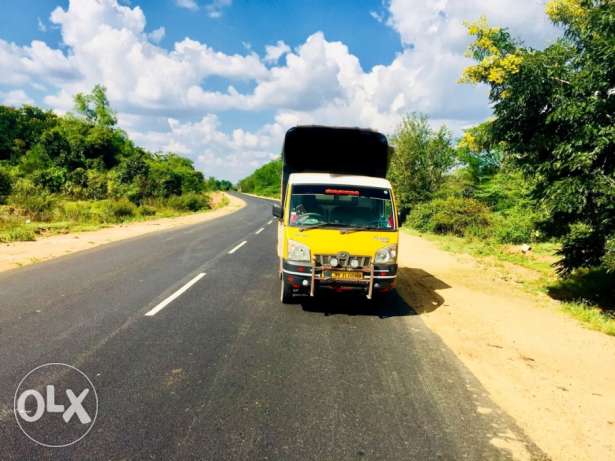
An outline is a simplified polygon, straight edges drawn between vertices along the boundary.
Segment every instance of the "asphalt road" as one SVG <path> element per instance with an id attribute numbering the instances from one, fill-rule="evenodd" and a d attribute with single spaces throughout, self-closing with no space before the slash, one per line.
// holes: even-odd
<path id="1" fill-rule="evenodd" d="M 0 459 L 18 459 L 350 459 L 512 459 L 507 446 L 519 445 L 537 460 L 545 456 L 489 398 L 473 376 L 399 296 L 375 306 L 355 297 L 330 297 L 288 306 L 280 304 L 275 247 L 275 223 L 271 223 L 270 202 L 244 196 L 248 206 L 235 213 L 212 221 L 119 242 L 0 275 Z M 44 448 L 31 441 L 20 431 L 13 413 L 13 398 L 19 381 L 34 367 L 49 362 L 61 362 L 76 366 L 91 378 L 98 394 L 99 412 L 92 431 L 81 441 L 67 448 Z M 191 286 L 153 315 L 146 315 L 192 280 Z"/>

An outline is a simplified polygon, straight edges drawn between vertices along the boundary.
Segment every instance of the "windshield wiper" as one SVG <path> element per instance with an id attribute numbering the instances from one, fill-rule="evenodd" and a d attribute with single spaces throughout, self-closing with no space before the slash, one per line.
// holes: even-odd
<path id="1" fill-rule="evenodd" d="M 380 228 L 371 226 L 351 226 L 349 227 L 344 227 L 340 229 L 340 233 L 344 234 L 351 233 L 359 231 L 372 230 L 381 230 Z M 334 223 L 321 223 L 317 224 L 299 227 L 300 232 L 307 230 L 319 228 L 334 227 L 338 228 L 343 225 L 338 224 Z"/>
<path id="2" fill-rule="evenodd" d="M 340 233 L 345 234 L 359 231 L 370 230 L 376 230 L 377 228 L 365 226 L 353 226 L 345 228 Z"/>
<path id="3" fill-rule="evenodd" d="M 299 230 L 301 232 L 312 229 L 319 228 L 323 228 L 333 226 L 337 226 L 337 224 L 331 223 L 318 223 L 320 224 L 316 224 L 304 226 L 300 227 Z"/>

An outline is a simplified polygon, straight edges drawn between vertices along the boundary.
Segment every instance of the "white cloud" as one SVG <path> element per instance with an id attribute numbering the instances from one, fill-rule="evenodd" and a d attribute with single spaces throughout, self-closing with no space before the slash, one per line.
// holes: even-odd
<path id="1" fill-rule="evenodd" d="M 402 50 L 389 62 L 364 70 L 358 58 L 341 42 L 328 40 L 322 32 L 315 32 L 293 50 L 282 40 L 266 47 L 263 59 L 248 48 L 244 54 L 226 54 L 191 38 L 185 38 L 168 49 L 157 46 L 167 31 L 162 27 L 146 34 L 146 18 L 140 7 L 127 6 L 114 0 L 70 0 L 67 8 L 55 8 L 50 18 L 52 24 L 59 26 L 64 48 L 56 49 L 36 40 L 28 46 L 20 46 L 0 40 L 0 83 L 10 91 L 0 96 L 15 103 L 32 101 L 26 91 L 31 87 L 48 92 L 43 101 L 58 111 L 71 110 L 75 92 L 88 91 L 97 83 L 105 84 L 111 104 L 118 110 L 120 124 L 141 144 L 153 150 L 174 150 L 189 156 L 209 174 L 238 179 L 260 164 L 278 154 L 285 130 L 297 123 L 314 123 L 368 126 L 391 133 L 405 113 L 416 111 L 428 113 L 434 124 L 446 123 L 457 131 L 488 116 L 490 112 L 485 88 L 456 84 L 461 71 L 470 61 L 462 54 L 468 42 L 462 22 L 486 14 L 492 22 L 509 26 L 513 34 L 528 38 L 528 43 L 539 46 L 556 35 L 556 30 L 548 25 L 542 10 L 542 2 L 531 0 L 434 0 L 430 1 L 394 0 L 386 4 L 389 13 L 377 17 L 399 33 Z M 274 112 L 273 120 L 254 130 L 222 126 L 216 113 L 225 110 Z M 204 7 L 208 14 L 218 17 L 231 1 L 212 1 Z M 228 89 L 213 91 L 207 84 L 210 76 L 228 79 Z M 249 84 L 250 90 L 237 91 L 238 81 Z M 182 7 L 198 6 L 195 1 L 181 0 Z"/>
<path id="2" fill-rule="evenodd" d="M 77 92 L 89 90 L 95 83 L 102 83 L 107 87 L 109 99 L 121 111 L 153 114 L 158 115 L 193 109 L 189 97 L 191 88 L 198 88 L 208 76 L 214 75 L 234 79 L 266 78 L 268 71 L 256 54 L 240 55 L 229 55 L 216 51 L 204 44 L 187 38 L 175 44 L 171 51 L 156 46 L 144 31 L 146 23 L 143 13 L 139 7 L 132 8 L 120 5 L 114 0 L 71 0 L 68 9 L 57 8 L 51 15 L 51 21 L 60 26 L 64 43 L 69 47 L 71 59 L 84 76 L 76 82 L 64 82 L 58 94 L 47 96 L 46 101 L 51 105 L 65 110 L 72 105 L 72 95 Z"/>
<path id="3" fill-rule="evenodd" d="M 231 178 L 235 180 L 250 174 L 255 168 L 279 155 L 284 132 L 292 125 L 287 123 L 281 118 L 273 123 L 267 124 L 260 129 L 252 132 L 237 128 L 228 133 L 222 131 L 218 117 L 214 114 L 207 114 L 196 122 L 184 122 L 171 118 L 166 120 L 167 130 L 137 131 L 129 130 L 129 134 L 140 144 L 153 150 L 172 151 L 191 156 L 195 162 L 196 166 L 204 171 L 206 175 Z"/>
<path id="4" fill-rule="evenodd" d="M 0 75 L 0 84 L 15 85 L 24 85 L 30 83 L 59 83 L 77 80 L 80 76 L 79 70 L 73 61 L 64 55 L 60 50 L 52 49 L 44 42 L 35 40 L 28 46 L 21 47 L 0 39 L 0 67 L 2 71 Z"/>
<path id="5" fill-rule="evenodd" d="M 370 11 L 369 13 L 372 18 L 381 23 L 384 23 L 385 21 L 385 17 L 383 14 L 376 11 Z"/>
<path id="6" fill-rule="evenodd" d="M 193 11 L 195 11 L 199 9 L 198 5 L 195 0 L 175 0 L 177 6 Z"/>
<path id="7" fill-rule="evenodd" d="M 418 46 L 443 47 L 450 51 L 463 53 L 468 41 L 463 21 L 476 20 L 483 14 L 492 24 L 510 28 L 511 34 L 523 37 L 529 45 L 542 46 L 546 41 L 554 38 L 557 32 L 544 13 L 545 0 L 430 0 L 418 2 L 411 0 L 391 0 L 389 4 L 390 15 L 388 22 L 400 35 L 403 43 Z"/>
<path id="8" fill-rule="evenodd" d="M 205 6 L 207 12 L 209 17 L 216 19 L 222 17 L 224 9 L 230 7 L 232 3 L 232 0 L 213 0 L 212 2 Z"/>
<path id="9" fill-rule="evenodd" d="M 272 63 L 277 63 L 282 56 L 291 51 L 290 47 L 283 41 L 279 40 L 275 45 L 267 45 L 265 48 L 266 54 L 265 59 L 264 57 L 265 62 Z"/>
<path id="10" fill-rule="evenodd" d="M 240 94 L 232 87 L 225 93 L 205 91 L 199 87 L 192 87 L 189 92 L 189 99 L 193 105 L 215 110 L 227 109 L 250 110 L 272 109 L 302 111 L 309 111 L 330 103 L 347 101 L 356 86 L 361 84 L 362 74 L 358 59 L 348 51 L 347 47 L 342 42 L 328 42 L 320 31 L 308 37 L 303 45 L 299 46 L 296 52 L 286 54 L 286 64 L 272 67 L 263 78 L 259 79 L 254 91 L 248 94 Z"/>
<path id="11" fill-rule="evenodd" d="M 40 17 L 37 17 L 37 27 L 39 31 L 44 33 L 47 32 L 47 26 L 43 22 Z"/>
<path id="12" fill-rule="evenodd" d="M 164 38 L 166 34 L 166 30 L 165 27 L 160 27 L 151 32 L 147 34 L 147 36 L 152 42 L 157 44 L 158 43 Z"/>
<path id="13" fill-rule="evenodd" d="M 23 90 L 15 90 L 4 93 L 0 91 L 0 100 L 2 104 L 15 107 L 20 106 L 26 104 L 33 105 L 34 103 L 33 99 L 28 96 Z"/>

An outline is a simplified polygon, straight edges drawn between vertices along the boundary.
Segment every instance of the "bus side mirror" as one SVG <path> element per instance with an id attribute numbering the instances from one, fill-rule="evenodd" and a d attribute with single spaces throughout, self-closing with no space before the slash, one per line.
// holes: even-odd
<path id="1" fill-rule="evenodd" d="M 283 215 L 283 212 L 281 206 L 277 204 L 274 204 L 272 207 L 272 214 L 275 218 L 282 219 Z"/>

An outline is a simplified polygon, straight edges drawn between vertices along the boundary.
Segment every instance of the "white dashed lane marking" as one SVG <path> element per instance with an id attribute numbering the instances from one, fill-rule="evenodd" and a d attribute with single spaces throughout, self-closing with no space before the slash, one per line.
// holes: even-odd
<path id="1" fill-rule="evenodd" d="M 239 244 L 229 251 L 228 254 L 234 254 L 236 251 L 247 243 L 248 242 L 244 240 L 244 241 Z"/>
<path id="2" fill-rule="evenodd" d="M 201 279 L 207 274 L 205 273 L 200 273 L 192 279 L 179 289 L 171 295 L 157 305 L 145 314 L 145 316 L 153 316 L 155 315 L 180 296 Z"/>

